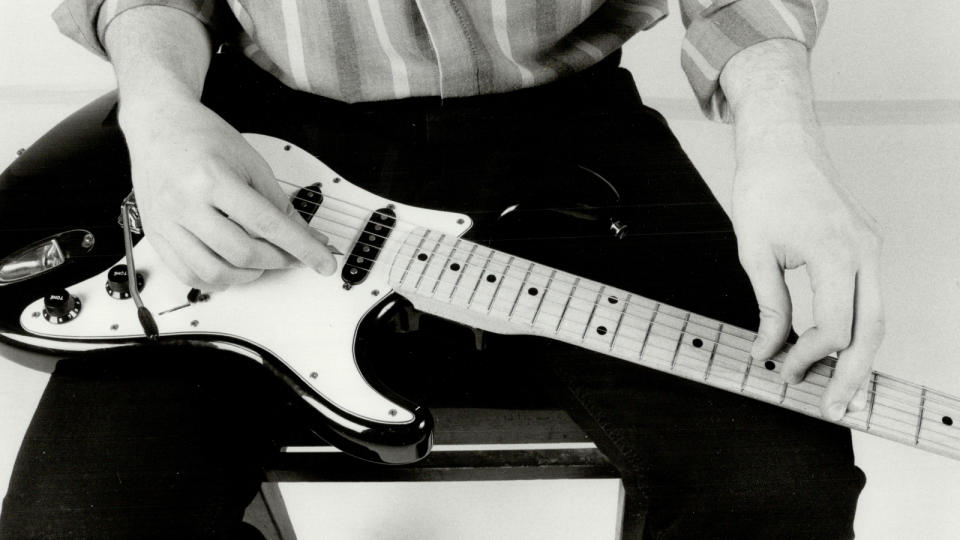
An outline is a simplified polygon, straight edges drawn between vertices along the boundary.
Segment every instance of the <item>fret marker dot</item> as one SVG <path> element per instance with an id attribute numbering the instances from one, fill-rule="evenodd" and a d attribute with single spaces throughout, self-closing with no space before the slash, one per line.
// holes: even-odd
<path id="1" fill-rule="evenodd" d="M 703 342 L 700 338 L 696 338 L 692 340 L 692 344 L 694 347 L 699 348 L 703 346 Z"/>
<path id="2" fill-rule="evenodd" d="M 607 332 L 607 328 L 603 326 L 599 326 L 596 330 L 599 335 L 605 335 Z"/>
<path id="3" fill-rule="evenodd" d="M 428 255 L 424 253 L 420 253 L 417 257 L 418 260 L 421 261 L 425 261 L 428 259 Z"/>
<path id="4" fill-rule="evenodd" d="M 460 269 L 460 265 L 457 263 L 453 263 L 450 265 L 450 269 L 453 271 L 459 271 Z"/>
<path id="5" fill-rule="evenodd" d="M 536 296 L 538 293 L 539 292 L 537 288 L 533 287 L 532 287 L 527 290 L 528 294 L 532 296 Z"/>
<path id="6" fill-rule="evenodd" d="M 949 416 L 943 416 L 942 418 L 942 422 L 944 425 L 951 426 L 953 423 L 953 419 Z"/>
<path id="7" fill-rule="evenodd" d="M 776 364 L 771 360 L 767 360 L 764 364 L 764 365 L 767 370 L 774 371 L 776 367 Z"/>
<path id="8" fill-rule="evenodd" d="M 614 296 L 611 296 L 607 299 L 610 304 L 616 304 L 618 303 L 618 299 Z"/>
<path id="9" fill-rule="evenodd" d="M 495 282 L 497 278 L 493 274 L 489 274 L 486 278 L 486 281 L 493 283 Z"/>

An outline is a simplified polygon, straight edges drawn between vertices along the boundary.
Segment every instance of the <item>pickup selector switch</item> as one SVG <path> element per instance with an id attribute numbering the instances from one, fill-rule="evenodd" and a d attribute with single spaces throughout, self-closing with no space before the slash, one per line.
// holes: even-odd
<path id="1" fill-rule="evenodd" d="M 43 317 L 48 321 L 54 324 L 62 324 L 74 319 L 80 313 L 81 305 L 80 299 L 68 293 L 64 288 L 47 294 L 43 299 L 44 306 L 43 313 Z"/>
<path id="2" fill-rule="evenodd" d="M 120 264 L 113 267 L 109 270 L 107 278 L 106 289 L 107 293 L 112 297 L 116 299 L 125 299 L 130 298 L 129 277 L 128 270 L 126 265 Z M 142 274 L 138 272 L 136 278 L 137 288 L 138 292 L 143 290 L 144 284 L 144 279 Z"/>

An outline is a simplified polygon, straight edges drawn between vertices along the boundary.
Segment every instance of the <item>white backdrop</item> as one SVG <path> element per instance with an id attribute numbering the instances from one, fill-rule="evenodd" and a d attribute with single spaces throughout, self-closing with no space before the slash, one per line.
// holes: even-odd
<path id="1" fill-rule="evenodd" d="M 882 369 L 960 394 L 960 360 L 953 351 L 952 338 L 960 334 L 960 156 L 956 149 L 960 133 L 960 4 L 955 0 L 898 1 L 894 0 L 834 0 L 814 60 L 814 79 L 831 150 L 849 188 L 885 227 L 884 282 L 888 315 L 888 336 L 877 363 Z M 110 66 L 58 35 L 49 17 L 58 0 L 4 0 L 0 31 L 0 167 L 11 161 L 14 149 L 26 146 L 64 115 L 114 85 Z M 952 502 L 960 499 L 960 467 L 955 463 L 865 437 L 856 437 L 857 457 L 870 478 L 857 521 L 858 538 L 960 538 L 960 519 Z M 663 106 L 686 149 L 723 202 L 726 198 L 732 168 L 728 128 L 702 122 L 679 66 L 680 20 L 676 15 L 628 44 L 624 62 L 631 68 L 647 101 Z M 4 493 L 15 452 L 45 380 L 44 376 L 0 360 L 0 494 Z M 790 282 L 802 295 L 803 275 L 793 274 Z M 799 301 L 799 327 L 810 318 Z"/>

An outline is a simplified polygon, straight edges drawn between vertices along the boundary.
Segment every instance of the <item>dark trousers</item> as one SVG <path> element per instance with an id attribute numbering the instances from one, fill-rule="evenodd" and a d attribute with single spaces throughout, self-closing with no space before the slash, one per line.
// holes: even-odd
<path id="1" fill-rule="evenodd" d="M 204 100 L 241 130 L 273 134 L 310 150 L 350 181 L 401 202 L 468 212 L 476 219 L 471 239 L 741 327 L 756 328 L 757 308 L 749 283 L 739 266 L 730 222 L 682 151 L 660 114 L 642 105 L 631 76 L 612 60 L 564 82 L 506 95 L 450 100 L 427 98 L 381 103 L 347 105 L 285 89 L 241 60 L 218 57 L 208 81 Z M 484 351 L 476 351 L 469 330 L 429 318 L 420 333 L 383 335 L 382 346 L 391 353 L 377 370 L 389 385 L 429 406 L 484 404 L 522 408 L 558 398 L 623 472 L 627 486 L 642 504 L 627 513 L 645 514 L 645 538 L 849 538 L 863 475 L 854 465 L 848 430 L 724 392 L 540 338 L 491 336 Z M 259 366 L 244 359 L 202 348 L 161 346 L 118 350 L 62 361 L 53 374 L 21 448 L 0 521 L 1 537 L 239 537 L 242 511 L 257 489 L 263 464 L 298 426 L 290 395 Z M 625 238 L 616 238 L 610 228 L 627 225 Z"/>

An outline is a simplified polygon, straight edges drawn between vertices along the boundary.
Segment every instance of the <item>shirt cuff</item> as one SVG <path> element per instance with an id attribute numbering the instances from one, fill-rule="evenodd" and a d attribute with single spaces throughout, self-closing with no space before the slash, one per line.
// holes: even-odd
<path id="1" fill-rule="evenodd" d="M 205 25 L 209 25 L 215 2 L 211 0 L 64 0 L 53 13 L 52 17 L 62 33 L 100 57 L 107 58 L 103 43 L 103 37 L 109 25 L 119 14 L 130 9 L 146 6 L 161 6 L 181 10 L 195 17 Z"/>
<path id="2" fill-rule="evenodd" d="M 681 53 L 681 63 L 705 115 L 712 120 L 728 120 L 726 99 L 719 85 L 719 76 L 726 63 L 741 50 L 768 39 L 791 39 L 804 44 L 808 49 L 812 49 L 815 43 L 826 12 L 827 0 L 696 0 L 705 8 L 690 18 Z"/>

